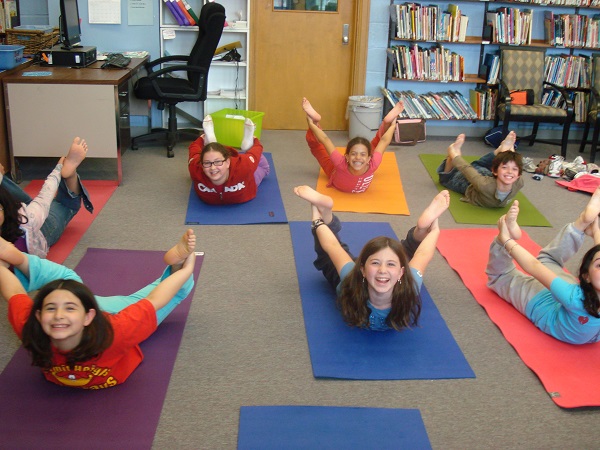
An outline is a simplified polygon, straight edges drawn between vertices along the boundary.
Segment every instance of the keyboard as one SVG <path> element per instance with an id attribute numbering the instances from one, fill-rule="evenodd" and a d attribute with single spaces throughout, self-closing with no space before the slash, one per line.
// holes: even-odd
<path id="1" fill-rule="evenodd" d="M 117 68 L 121 69 L 127 67 L 131 61 L 131 58 L 125 56 L 119 53 L 112 53 L 107 55 L 107 59 L 105 61 L 100 68 L 106 69 L 104 68 Z"/>

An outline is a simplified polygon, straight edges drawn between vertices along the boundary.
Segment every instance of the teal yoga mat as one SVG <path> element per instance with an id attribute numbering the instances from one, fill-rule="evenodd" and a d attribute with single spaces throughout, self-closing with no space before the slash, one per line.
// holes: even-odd
<path id="1" fill-rule="evenodd" d="M 508 212 L 510 205 L 503 208 L 486 208 L 475 206 L 466 202 L 460 201 L 462 195 L 456 192 L 450 191 L 451 199 L 449 210 L 457 223 L 488 225 L 495 225 L 500 217 Z M 533 226 L 548 227 L 552 226 L 549 222 L 529 200 L 525 196 L 522 192 L 519 192 L 515 199 L 519 201 L 520 212 L 519 213 L 519 224 L 523 226 Z M 438 181 L 437 167 L 441 164 L 445 157 L 444 155 L 434 154 L 420 154 L 420 158 L 439 191 L 445 189 Z M 477 157 L 464 157 L 467 161 L 471 162 L 479 158 Z"/>

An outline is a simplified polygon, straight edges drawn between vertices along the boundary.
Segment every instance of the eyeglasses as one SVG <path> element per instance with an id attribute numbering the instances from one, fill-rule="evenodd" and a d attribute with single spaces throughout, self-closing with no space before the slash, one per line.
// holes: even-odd
<path id="1" fill-rule="evenodd" d="M 213 165 L 217 167 L 219 167 L 223 165 L 225 161 L 226 160 L 219 160 L 215 161 L 211 161 L 213 162 L 208 161 L 202 162 L 202 166 L 205 168 L 209 168 Z"/>

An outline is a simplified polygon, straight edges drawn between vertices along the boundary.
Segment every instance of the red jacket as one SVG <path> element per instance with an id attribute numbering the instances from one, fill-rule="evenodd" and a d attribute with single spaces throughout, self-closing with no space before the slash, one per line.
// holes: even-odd
<path id="1" fill-rule="evenodd" d="M 204 141 L 201 136 L 189 146 L 189 154 L 188 169 L 197 195 L 204 203 L 215 205 L 244 203 L 255 198 L 257 193 L 257 186 L 253 175 L 256 170 L 263 151 L 263 147 L 259 140 L 255 137 L 253 147 L 243 154 L 231 147 L 226 147 L 231 151 L 229 175 L 228 180 L 220 186 L 215 185 L 204 173 L 200 158 L 200 154 L 204 146 Z"/>

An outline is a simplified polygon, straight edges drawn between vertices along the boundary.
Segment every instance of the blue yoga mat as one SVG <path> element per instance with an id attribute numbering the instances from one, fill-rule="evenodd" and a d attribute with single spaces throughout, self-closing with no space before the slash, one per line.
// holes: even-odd
<path id="1" fill-rule="evenodd" d="M 262 181 L 258 189 L 256 198 L 246 203 L 229 205 L 208 205 L 200 200 L 191 186 L 185 223 L 189 225 L 236 225 L 270 223 L 288 223 L 277 179 L 274 163 L 270 153 L 263 152 L 270 165 L 270 173 Z"/>
<path id="2" fill-rule="evenodd" d="M 238 450 L 250 450 L 309 449 L 313 450 L 322 449 L 432 449 L 419 410 L 352 407 L 288 406 L 243 406 L 240 410 L 240 421 L 238 437 Z"/>
<path id="3" fill-rule="evenodd" d="M 191 302 L 192 292 L 161 324 L 152 336 L 141 344 L 144 360 L 123 385 L 97 391 L 90 391 L 59 386 L 45 380 L 39 368 L 31 366 L 31 359 L 21 346 L 0 376 L 0 448 L 36 448 L 52 449 L 83 448 L 89 449 L 112 448 L 151 449 Z M 88 249 L 75 270 L 95 293 L 105 296 L 133 293 L 158 278 L 165 267 L 162 259 L 164 252 L 157 251 Z M 194 279 L 198 279 L 203 256 L 197 256 Z"/>
<path id="4" fill-rule="evenodd" d="M 378 332 L 351 327 L 345 324 L 335 304 L 335 293 L 321 273 L 313 267 L 315 256 L 309 222 L 290 222 L 290 227 L 309 349 L 314 377 L 319 378 L 329 378 L 374 380 L 474 378 L 474 374 L 423 284 L 421 291 L 422 309 L 418 327 L 397 332 L 393 330 Z M 351 251 L 356 255 L 369 239 L 381 235 L 396 237 L 388 223 L 354 223 L 344 223 L 340 238 L 349 245 Z"/>

